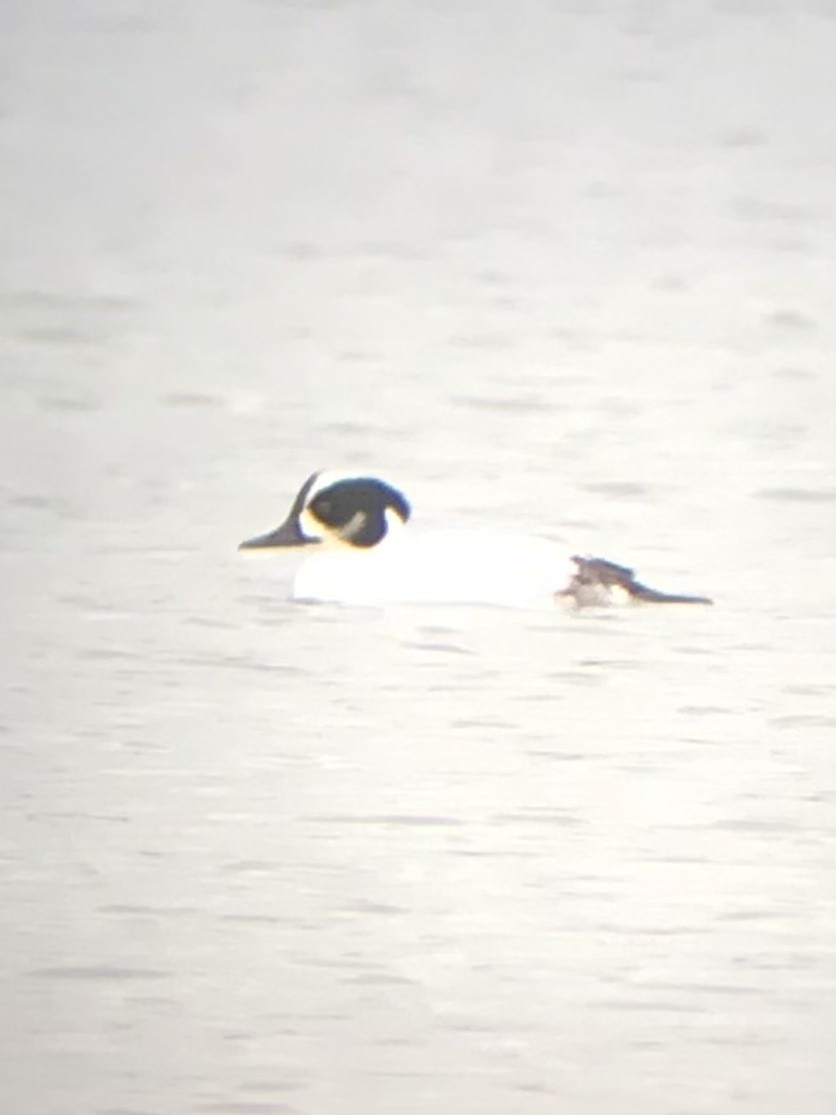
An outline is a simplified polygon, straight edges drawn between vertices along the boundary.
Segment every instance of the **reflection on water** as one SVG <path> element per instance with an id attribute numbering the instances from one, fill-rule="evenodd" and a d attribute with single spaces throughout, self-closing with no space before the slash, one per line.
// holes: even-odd
<path id="1" fill-rule="evenodd" d="M 833 147 L 821 88 L 831 72 L 829 12 L 760 5 L 625 8 L 380 5 L 183 6 L 121 13 L 90 0 L 79 6 L 8 7 L 2 17 L 4 242 L 0 292 L 6 351 L 0 377 L 5 599 L 0 737 L 3 753 L 2 1106 L 13 1111 L 461 1112 L 831 1112 L 836 1098 L 832 1051 L 834 985 L 833 500 L 832 264 L 822 245 L 833 192 Z M 266 508 L 285 509 L 301 475 L 329 465 L 375 471 L 406 488 L 420 524 L 510 525 L 629 563 L 654 583 L 702 585 L 718 602 L 714 610 L 571 614 L 472 608 L 339 609 L 288 604 L 294 556 L 244 563 L 234 546 Z"/>

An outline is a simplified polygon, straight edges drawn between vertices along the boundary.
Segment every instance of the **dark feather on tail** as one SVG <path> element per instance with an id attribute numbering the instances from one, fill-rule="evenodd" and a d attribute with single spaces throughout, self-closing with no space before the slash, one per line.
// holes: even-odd
<path id="1" fill-rule="evenodd" d="M 613 590 L 622 590 L 632 601 L 644 603 L 699 604 L 709 605 L 714 602 L 707 597 L 665 593 L 648 587 L 637 581 L 633 570 L 603 559 L 572 556 L 576 570 L 567 587 L 555 595 L 573 599 L 577 607 L 598 606 L 607 606 L 615 602 Z"/>

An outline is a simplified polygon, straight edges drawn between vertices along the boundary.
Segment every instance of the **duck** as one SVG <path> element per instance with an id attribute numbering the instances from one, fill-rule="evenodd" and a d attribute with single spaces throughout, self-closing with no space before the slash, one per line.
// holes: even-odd
<path id="1" fill-rule="evenodd" d="M 329 471 L 315 471 L 304 481 L 280 526 L 239 543 L 238 550 L 303 549 L 307 555 L 294 574 L 291 593 L 293 601 L 355 605 L 402 604 L 483 604 L 523 608 L 550 600 L 578 609 L 623 604 L 712 604 L 708 597 L 665 593 L 641 584 L 631 568 L 597 557 L 567 554 L 556 543 L 541 537 L 488 529 L 416 531 L 410 524 L 413 509 L 405 495 L 393 485 L 372 475 L 354 475 Z"/>

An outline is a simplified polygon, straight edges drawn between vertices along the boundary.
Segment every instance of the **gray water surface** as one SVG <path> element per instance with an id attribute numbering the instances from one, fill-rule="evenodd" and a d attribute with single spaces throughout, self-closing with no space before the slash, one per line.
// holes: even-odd
<path id="1" fill-rule="evenodd" d="M 0 5 L 0 228 L 2 573 L 0 1107 L 26 1115 L 189 1112 L 486 1115 L 831 1115 L 836 1107 L 835 645 L 836 531 L 833 231 L 836 8 L 829 2 L 468 3 L 9 2 Z M 316 467 L 353 467 L 400 483 L 416 507 L 416 525 L 509 525 L 635 566 L 652 585 L 714 595 L 717 607 L 573 615 L 472 608 L 341 609 L 288 604 L 293 557 L 248 561 L 236 543 L 278 521 L 304 478 Z"/>

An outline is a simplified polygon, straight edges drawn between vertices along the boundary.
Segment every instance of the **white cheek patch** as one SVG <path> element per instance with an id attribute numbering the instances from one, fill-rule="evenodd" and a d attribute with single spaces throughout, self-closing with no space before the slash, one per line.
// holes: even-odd
<path id="1" fill-rule="evenodd" d="M 360 531 L 365 523 L 366 517 L 365 513 L 361 511 L 356 513 L 344 527 L 334 528 L 322 522 L 309 508 L 305 507 L 299 514 L 299 526 L 306 539 L 312 544 L 318 544 L 330 549 L 355 549 L 352 541 L 353 535 Z"/>
<path id="2" fill-rule="evenodd" d="M 310 511 L 306 506 L 299 514 L 298 521 L 299 527 L 306 540 L 313 542 L 321 542 L 327 536 L 323 526 Z"/>

